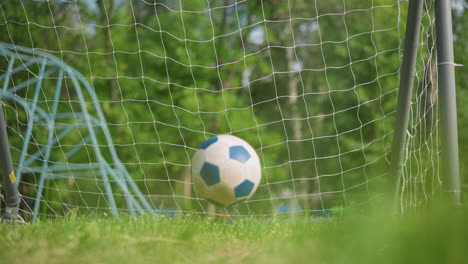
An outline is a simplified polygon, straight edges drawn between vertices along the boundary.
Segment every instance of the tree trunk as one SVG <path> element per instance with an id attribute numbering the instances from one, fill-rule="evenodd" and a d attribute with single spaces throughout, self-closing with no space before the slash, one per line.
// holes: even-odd
<path id="1" fill-rule="evenodd" d="M 105 33 L 104 34 L 105 39 L 104 41 L 105 51 L 103 52 L 108 53 L 113 52 L 113 48 L 111 36 L 111 29 L 110 24 L 111 26 L 113 22 L 112 15 L 112 11 L 114 7 L 114 3 L 113 0 L 109 1 L 108 0 L 109 4 L 107 6 L 105 1 L 97 0 L 97 5 L 101 8 L 101 13 L 102 23 L 108 25 L 107 29 L 104 29 Z M 119 96 L 118 97 L 117 79 L 108 79 L 108 85 L 111 96 L 111 101 L 117 101 Z M 112 66 L 117 67 L 114 60 L 112 56 L 108 55 L 106 57 L 107 64 L 110 68 Z"/>
<path id="2" fill-rule="evenodd" d="M 299 77 L 299 73 L 294 72 L 297 68 L 296 66 L 298 62 L 296 59 L 293 48 L 286 48 L 286 55 L 288 66 L 288 75 L 289 79 L 288 83 L 289 93 L 289 100 L 290 110 L 291 116 L 293 120 L 293 140 L 300 140 L 303 138 L 302 127 L 298 105 L 297 98 L 298 100 L 298 86 L 300 81 Z M 302 180 L 299 185 L 299 200 L 302 205 L 303 209 L 309 209 L 308 192 L 308 180 Z M 296 176 L 302 178 L 306 178 L 307 174 L 305 166 L 301 166 L 296 170 Z M 295 152 L 298 153 L 297 157 L 304 158 L 304 150 L 302 146 L 304 144 L 296 144 Z M 284 36 L 291 36 L 291 31 L 289 26 L 286 28 Z"/>

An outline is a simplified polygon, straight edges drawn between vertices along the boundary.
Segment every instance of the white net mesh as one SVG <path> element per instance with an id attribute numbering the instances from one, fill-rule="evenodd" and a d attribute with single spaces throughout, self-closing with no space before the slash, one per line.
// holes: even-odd
<path id="1" fill-rule="evenodd" d="M 438 95 L 437 70 L 437 63 L 435 45 L 435 26 L 433 12 L 434 7 L 432 1 L 427 1 L 424 5 L 418 53 L 417 70 L 414 86 L 415 91 L 413 97 L 410 118 L 410 122 L 407 133 L 408 138 L 407 143 L 402 174 L 402 191 L 400 199 L 400 205 L 402 210 L 409 207 L 419 206 L 435 193 L 435 191 L 441 187 L 441 179 L 439 173 L 439 147 L 437 99 Z"/>
<path id="2" fill-rule="evenodd" d="M 246 140 L 256 149 L 261 159 L 263 179 L 253 198 L 230 209 L 233 214 L 271 215 L 296 211 L 319 215 L 337 207 L 352 207 L 366 202 L 381 194 L 380 184 L 388 182 L 387 171 L 397 96 L 407 2 L 395 0 L 279 1 L 126 1 L 76 1 L 15 1 L 0 2 L 0 42 L 0 77 L 11 145 L 23 198 L 22 210 L 27 215 L 64 215 L 71 211 L 85 214 L 106 212 L 135 214 L 147 211 L 172 215 L 182 212 L 203 213 L 210 212 L 208 203 L 194 194 L 189 173 L 190 159 L 196 149 L 204 140 L 219 134 L 233 134 Z M 436 96 L 437 88 L 431 76 L 434 72 L 432 7 L 429 0 L 425 7 L 419 51 L 415 89 L 403 175 L 401 207 L 418 205 L 439 187 Z"/>

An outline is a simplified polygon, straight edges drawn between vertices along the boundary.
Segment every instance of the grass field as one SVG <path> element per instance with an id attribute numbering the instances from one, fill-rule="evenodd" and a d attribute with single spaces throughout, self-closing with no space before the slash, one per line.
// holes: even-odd
<path id="1" fill-rule="evenodd" d="M 36 224 L 25 226 L 19 225 L 13 226 L 0 224 L 0 263 L 198 263 L 468 263 L 468 214 L 465 209 L 453 209 L 438 203 L 439 205 L 407 213 L 403 216 L 392 216 L 381 209 L 365 214 L 353 212 L 353 214 L 335 218 L 286 217 L 282 218 L 245 218 L 226 222 L 191 216 L 172 219 L 161 217 L 148 216 L 135 219 L 85 219 L 79 218 L 52 220 L 43 220 Z"/>

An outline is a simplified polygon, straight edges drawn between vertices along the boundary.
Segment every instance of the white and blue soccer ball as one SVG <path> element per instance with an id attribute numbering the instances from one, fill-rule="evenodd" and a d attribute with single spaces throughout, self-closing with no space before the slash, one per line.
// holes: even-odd
<path id="1" fill-rule="evenodd" d="M 261 180 L 261 169 L 259 157 L 253 148 L 245 141 L 237 137 L 230 135 L 219 135 L 205 141 L 197 150 L 192 159 L 191 172 L 195 190 L 200 197 L 204 198 L 213 203 L 224 207 L 228 207 L 236 203 L 249 199 L 255 192 Z"/>

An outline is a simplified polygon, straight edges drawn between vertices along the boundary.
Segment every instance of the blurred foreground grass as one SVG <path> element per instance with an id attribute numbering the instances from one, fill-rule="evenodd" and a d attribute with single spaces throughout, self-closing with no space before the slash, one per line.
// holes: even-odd
<path id="1" fill-rule="evenodd" d="M 402 216 L 393 216 L 385 210 L 385 206 L 362 213 L 354 213 L 337 218 L 307 218 L 303 217 L 261 218 L 251 218 L 237 219 L 229 223 L 216 221 L 203 217 L 169 218 L 149 216 L 132 219 L 113 220 L 109 219 L 72 219 L 44 220 L 34 225 L 25 226 L 0 224 L 0 263 L 198 263 L 468 263 L 468 214 L 466 209 L 456 209 L 438 201 L 429 207 L 417 209 Z"/>

